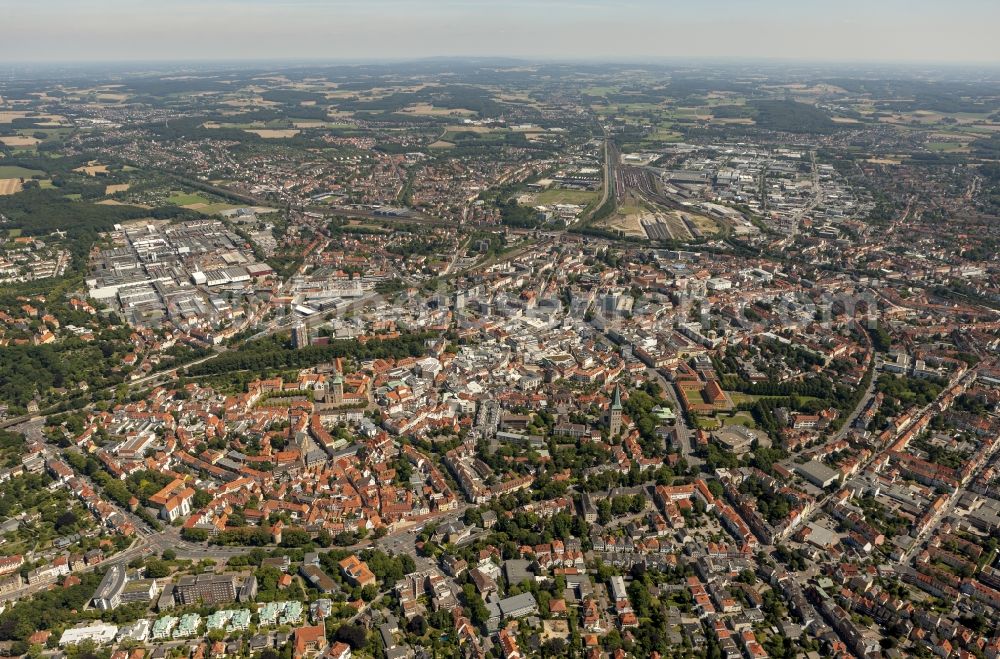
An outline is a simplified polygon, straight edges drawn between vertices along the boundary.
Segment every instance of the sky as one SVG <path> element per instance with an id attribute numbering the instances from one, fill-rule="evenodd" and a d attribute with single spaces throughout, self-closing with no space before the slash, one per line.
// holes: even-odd
<path id="1" fill-rule="evenodd" d="M 960 63 L 1000 64 L 1000 0 L 354 0 L 0 0 L 5 26 L 0 32 L 0 63 L 94 61 L 323 59 L 327 60 L 411 59 L 435 56 L 510 56 L 528 59 L 649 60 L 678 58 L 775 59 L 806 61 Z"/>

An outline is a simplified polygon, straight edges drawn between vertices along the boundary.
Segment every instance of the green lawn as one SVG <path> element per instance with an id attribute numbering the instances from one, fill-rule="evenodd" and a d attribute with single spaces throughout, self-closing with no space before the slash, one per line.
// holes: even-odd
<path id="1" fill-rule="evenodd" d="M 727 392 L 732 400 L 734 405 L 738 405 L 744 403 L 752 403 L 762 397 L 758 396 L 752 395 L 739 392 L 729 391 L 731 392 Z"/>
<path id="2" fill-rule="evenodd" d="M 702 392 L 702 387 L 698 385 L 683 385 L 682 388 L 689 401 L 693 403 L 705 403 L 707 402 Z"/>
<path id="3" fill-rule="evenodd" d="M 699 429 L 708 431 L 717 430 L 720 426 L 719 420 L 715 418 L 698 416 L 696 419 L 696 424 Z"/>
<path id="4" fill-rule="evenodd" d="M 742 425 L 752 429 L 756 428 L 755 422 L 753 418 L 750 414 L 743 412 L 738 412 L 730 416 L 721 418 L 723 426 L 736 425 Z"/>

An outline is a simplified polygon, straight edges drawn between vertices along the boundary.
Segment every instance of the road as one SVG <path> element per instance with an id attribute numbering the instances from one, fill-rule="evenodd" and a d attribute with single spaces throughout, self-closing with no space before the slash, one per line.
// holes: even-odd
<path id="1" fill-rule="evenodd" d="M 850 430 L 858 417 L 868 405 L 875 393 L 875 389 L 877 382 L 874 370 L 867 388 L 858 404 L 845 420 L 843 424 L 836 434 L 831 438 L 830 442 L 836 442 L 843 438 Z M 878 369 L 877 362 L 872 369 Z M 877 356 L 872 358 L 877 359 Z"/>
<path id="2" fill-rule="evenodd" d="M 897 566 L 906 566 L 910 559 L 921 547 L 925 539 L 937 528 L 937 524 L 950 514 L 958 500 L 965 484 L 976 479 L 982 471 L 990 465 L 992 456 L 1000 449 L 1000 442 L 995 442 L 978 467 L 962 481 L 961 485 L 951 493 L 947 502 L 934 516 L 929 524 L 919 532 L 910 546 L 900 557 L 896 562 Z"/>
<path id="3" fill-rule="evenodd" d="M 663 393 L 670 401 L 676 415 L 675 424 L 682 454 L 689 467 L 699 471 L 704 462 L 701 458 L 695 455 L 695 448 L 693 444 L 693 433 L 684 416 L 683 409 L 673 386 L 661 372 L 656 369 L 647 367 L 647 375 L 658 383 Z M 615 345 L 614 341 L 605 333 L 599 330 L 598 331 L 608 344 Z"/>
<path id="4" fill-rule="evenodd" d="M 147 531 L 139 535 L 127 549 L 106 558 L 101 564 L 84 566 L 72 574 L 82 574 L 94 571 L 99 566 L 121 563 L 128 563 L 137 558 L 160 554 L 167 549 L 173 550 L 178 558 L 195 561 L 210 560 L 221 562 L 233 557 L 248 554 L 255 547 L 205 545 L 185 541 L 180 538 L 180 529 L 170 526 L 159 532 Z M 396 531 L 378 539 L 366 539 L 347 547 L 335 546 L 317 549 L 318 553 L 343 549 L 358 550 L 374 547 L 393 555 L 409 555 L 416 563 L 419 570 L 426 570 L 434 564 L 431 559 L 418 555 L 416 549 L 417 534 L 412 532 L 414 527 Z M 0 601 L 9 601 L 23 598 L 54 586 L 52 582 L 31 584 L 1 595 Z M 456 510 L 432 515 L 415 526 L 423 526 L 430 523 L 440 524 L 461 519 L 469 505 L 462 503 Z"/>
<path id="5" fill-rule="evenodd" d="M 795 221 L 795 231 L 797 232 L 798 226 L 798 222 L 805 214 L 810 212 L 816 208 L 822 201 L 823 197 L 823 191 L 820 183 L 819 172 L 817 167 L 815 150 L 810 150 L 810 157 L 812 177 L 812 181 L 814 192 L 812 201 L 806 206 L 797 211 L 793 217 Z"/>
<path id="6" fill-rule="evenodd" d="M 125 383 L 129 388 L 147 385 L 155 386 L 175 377 L 178 371 L 200 364 L 213 359 L 223 352 L 227 351 L 227 347 L 223 345 L 219 345 L 214 348 L 213 352 L 209 355 L 168 370 L 150 374 Z"/>
<path id="7" fill-rule="evenodd" d="M 671 403 L 676 415 L 675 425 L 682 454 L 689 467 L 699 471 L 705 462 L 695 454 L 694 434 L 685 417 L 684 409 L 681 404 L 674 385 L 658 369 L 647 368 L 647 373 L 654 377 Z"/>
<path id="8" fill-rule="evenodd" d="M 967 385 L 975 379 L 978 371 L 978 366 L 968 371 L 958 379 L 949 383 L 936 398 L 912 416 L 911 422 L 901 427 L 883 449 L 875 452 L 859 466 L 858 473 L 864 472 L 874 463 L 884 458 L 890 447 L 912 427 L 918 420 L 922 418 L 941 402 L 944 397 L 949 394 L 954 387 L 959 384 Z M 826 504 L 836 496 L 836 492 L 831 492 L 820 499 L 811 511 L 803 516 L 799 526 L 805 525 L 813 515 L 824 508 Z M 999 441 L 996 446 L 1000 446 Z"/>
<path id="9" fill-rule="evenodd" d="M 94 565 L 88 565 L 74 571 L 73 574 L 77 575 L 92 572 L 99 566 L 104 566 L 108 563 L 116 562 L 127 563 L 137 558 L 151 554 L 152 552 L 143 540 L 137 539 L 130 547 L 114 555 L 105 561 Z M 0 595 L 0 601 L 5 602 L 24 598 L 54 586 L 54 582 L 46 582 L 27 585 Z"/>

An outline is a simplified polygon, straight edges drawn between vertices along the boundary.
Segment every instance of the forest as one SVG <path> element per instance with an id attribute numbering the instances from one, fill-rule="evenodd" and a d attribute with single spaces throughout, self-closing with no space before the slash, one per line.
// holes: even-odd
<path id="1" fill-rule="evenodd" d="M 836 130 L 837 126 L 825 112 L 810 105 L 793 101 L 783 100 L 758 100 L 750 102 L 756 110 L 755 119 L 757 126 L 763 129 L 794 133 L 828 134 Z"/>
<path id="2" fill-rule="evenodd" d="M 337 340 L 325 345 L 310 345 L 297 350 L 292 348 L 281 338 L 271 337 L 246 343 L 237 350 L 224 353 L 213 359 L 190 368 L 187 373 L 194 376 L 211 375 L 242 370 L 264 372 L 270 369 L 307 368 L 345 357 L 357 360 L 414 357 L 424 354 L 426 341 L 437 334 L 425 332 L 404 334 L 398 337 L 382 340 L 375 338 L 366 341 L 354 340 Z"/>

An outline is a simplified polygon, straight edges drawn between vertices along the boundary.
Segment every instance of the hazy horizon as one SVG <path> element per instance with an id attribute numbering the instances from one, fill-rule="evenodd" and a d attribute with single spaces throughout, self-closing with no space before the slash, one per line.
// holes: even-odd
<path id="1" fill-rule="evenodd" d="M 866 2 L 847 0 L 836 7 L 809 0 L 721 0 L 705 7 L 665 0 L 629 0 L 614 3 L 591 0 L 512 0 L 501 5 L 483 0 L 369 0 L 365 2 L 338 0 L 233 0 L 157 2 L 153 0 L 97 0 L 87 3 L 59 0 L 17 5 L 5 0 L 12 23 L 0 45 L 0 57 L 6 63 L 307 60 L 379 61 L 436 57 L 505 57 L 536 59 L 631 61 L 669 59 L 766 60 L 813 62 L 928 64 L 1000 64 L 1000 41 L 995 36 L 995 25 L 1000 24 L 1000 3 L 983 0 L 959 0 L 945 4 L 927 0 Z"/>

